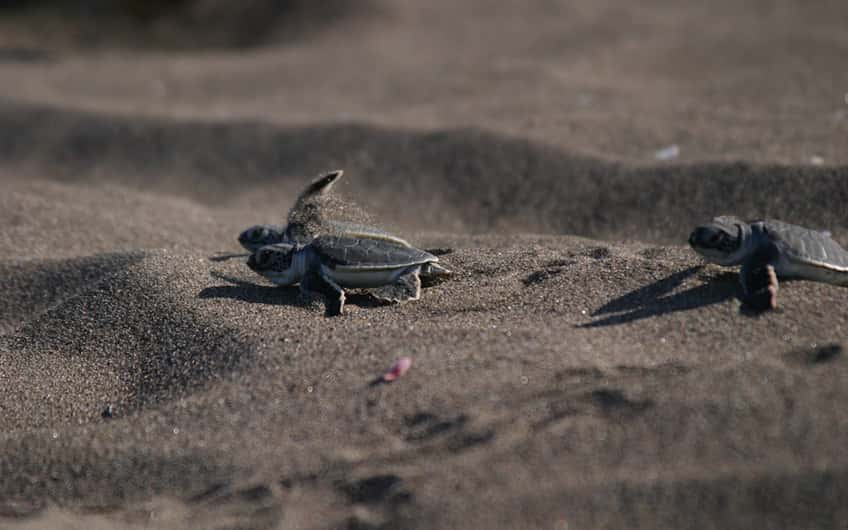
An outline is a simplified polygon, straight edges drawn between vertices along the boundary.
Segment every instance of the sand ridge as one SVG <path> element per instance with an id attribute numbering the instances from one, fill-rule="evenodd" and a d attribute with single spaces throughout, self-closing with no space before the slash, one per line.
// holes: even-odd
<path id="1" fill-rule="evenodd" d="M 306 38 L 231 52 L 69 51 L 42 61 L 0 60 L 0 227 L 0 528 L 667 528 L 839 528 L 846 522 L 846 289 L 803 281 L 781 283 L 778 311 L 755 317 L 741 312 L 736 271 L 704 264 L 684 243 L 691 226 L 714 215 L 771 216 L 831 232 L 847 244 L 842 51 L 847 49 L 841 3 L 815 9 L 787 0 L 749 6 L 602 2 L 417 3 L 398 0 L 379 3 L 376 14 L 339 20 Z M 333 216 L 367 220 L 396 232 L 420 248 L 438 248 L 455 277 L 424 289 L 417 302 L 386 306 L 363 294 L 350 295 L 344 318 L 325 318 L 320 304 L 301 301 L 296 287 L 274 287 L 246 269 L 235 238 L 254 222 L 281 222 L 301 186 L 321 171 L 345 169 L 329 205 Z M 401 355 L 414 360 L 408 374 L 392 384 L 371 385 Z M 654 152 L 673 142 L 681 147 L 677 160 L 655 160 Z"/>

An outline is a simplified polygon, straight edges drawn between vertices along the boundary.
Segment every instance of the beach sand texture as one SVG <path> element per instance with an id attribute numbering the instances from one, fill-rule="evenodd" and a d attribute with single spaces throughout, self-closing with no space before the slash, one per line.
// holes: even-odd
<path id="1" fill-rule="evenodd" d="M 719 214 L 775 218 L 826 230 L 848 245 L 848 5 L 834 1 L 683 2 L 370 0 L 299 10 L 297 22 L 266 25 L 244 42 L 227 32 L 204 34 L 203 48 L 143 46 L 133 39 L 82 46 L 71 36 L 40 39 L 19 24 L 0 30 L 0 378 L 0 528 L 134 529 L 151 528 L 338 529 L 841 528 L 848 524 L 848 325 L 848 289 L 801 281 L 781 283 L 778 311 L 757 317 L 740 313 L 738 275 L 732 270 L 704 264 L 684 243 L 693 226 Z M 425 290 L 417 302 L 387 306 L 353 293 L 342 318 L 325 318 L 321 305 L 299 302 L 297 287 L 273 287 L 236 259 L 213 259 L 240 250 L 235 236 L 249 224 L 281 221 L 300 188 L 318 172 L 345 169 L 333 193 L 332 215 L 381 225 L 421 248 L 445 250 L 440 260 L 457 275 Z M 401 356 L 413 359 L 408 374 L 390 384 L 370 385 Z"/>

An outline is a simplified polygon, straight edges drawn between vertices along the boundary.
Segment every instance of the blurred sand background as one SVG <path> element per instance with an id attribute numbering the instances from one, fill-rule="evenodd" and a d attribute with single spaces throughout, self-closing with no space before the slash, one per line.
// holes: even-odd
<path id="1" fill-rule="evenodd" d="M 741 314 L 736 273 L 704 264 L 683 244 L 692 226 L 715 215 L 770 216 L 824 230 L 848 245 L 848 5 L 835 1 L 778 0 L 695 2 L 412 0 L 80 2 L 16 1 L 0 7 L 0 186 L 0 528 L 512 529 L 661 528 L 843 528 L 848 522 L 848 382 L 846 289 L 806 282 L 783 283 L 779 311 L 758 317 Z M 296 288 L 272 288 L 238 261 L 209 258 L 238 251 L 237 232 L 255 222 L 280 222 L 299 189 L 317 173 L 342 167 L 335 216 L 368 218 L 424 248 L 442 248 L 456 278 L 424 290 L 420 302 L 381 306 L 366 296 L 352 296 L 346 316 L 328 320 L 319 306 L 298 304 Z M 400 355 L 414 359 L 410 373 L 392 385 L 368 386 Z"/>

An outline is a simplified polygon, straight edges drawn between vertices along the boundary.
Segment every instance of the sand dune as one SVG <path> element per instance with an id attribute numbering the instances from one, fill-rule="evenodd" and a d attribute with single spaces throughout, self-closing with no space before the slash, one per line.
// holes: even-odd
<path id="1" fill-rule="evenodd" d="M 683 243 L 693 225 L 718 213 L 774 217 L 831 231 L 848 245 L 842 96 L 845 11 L 839 3 L 815 11 L 789 0 L 748 6 L 593 3 L 379 2 L 367 16 L 334 18 L 331 27 L 267 47 L 191 54 L 50 50 L 49 61 L 0 60 L 0 279 L 0 528 L 506 528 L 843 528 L 846 520 L 847 289 L 801 281 L 781 283 L 777 312 L 756 316 L 741 311 L 736 271 L 704 264 Z M 327 319 L 320 304 L 300 300 L 297 287 L 273 287 L 249 271 L 238 254 L 237 232 L 255 222 L 280 222 L 299 189 L 316 173 L 339 167 L 347 172 L 327 204 L 332 217 L 371 221 L 397 232 L 421 248 L 438 249 L 454 278 L 425 288 L 418 302 L 387 306 L 362 293 L 351 294 L 344 317 Z M 401 355 L 413 358 L 410 372 L 393 384 L 371 384 Z M 678 159 L 655 160 L 655 150 L 679 142 Z"/>
<path id="2" fill-rule="evenodd" d="M 14 133 L 4 145 L 3 156 L 7 163 L 64 183 L 112 184 L 190 198 L 209 205 L 225 207 L 242 196 L 245 203 L 259 200 L 278 223 L 305 178 L 298 168 L 312 168 L 312 175 L 339 166 L 349 173 L 343 184 L 348 196 L 388 222 L 399 223 L 405 229 L 555 233 L 574 233 L 593 237 L 626 238 L 665 242 L 684 242 L 693 223 L 728 211 L 746 218 L 791 216 L 798 223 L 830 228 L 839 238 L 848 230 L 848 187 L 842 185 L 845 168 L 712 162 L 640 167 L 625 166 L 574 154 L 537 142 L 471 129 L 419 132 L 357 124 L 332 124 L 310 127 L 282 128 L 258 122 L 216 123 L 167 119 L 143 119 L 7 104 L 0 123 Z M 275 212 L 273 197 L 280 197 Z M 210 223 L 217 214 L 209 212 Z"/>

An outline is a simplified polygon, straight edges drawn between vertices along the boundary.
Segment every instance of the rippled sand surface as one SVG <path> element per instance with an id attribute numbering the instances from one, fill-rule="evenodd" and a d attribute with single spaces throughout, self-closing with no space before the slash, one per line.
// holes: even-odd
<path id="1" fill-rule="evenodd" d="M 684 244 L 692 226 L 715 215 L 767 216 L 830 231 L 848 245 L 848 69 L 848 9 L 839 2 L 694 3 L 384 1 L 312 15 L 302 32 L 271 31 L 247 48 L 162 49 L 57 47 L 0 54 L 0 528 L 140 529 L 519 528 L 841 528 L 848 520 L 848 359 L 848 289 L 800 281 L 782 283 L 778 311 L 757 317 L 741 313 L 736 271 L 703 264 Z M 425 289 L 419 302 L 383 306 L 365 294 L 350 295 L 344 317 L 327 319 L 320 304 L 300 301 L 297 288 L 272 287 L 245 267 L 235 237 L 248 224 L 281 221 L 300 188 L 316 173 L 337 168 L 346 170 L 328 205 L 331 216 L 379 224 L 425 249 L 437 249 L 455 277 Z M 369 384 L 402 355 L 414 360 L 408 374 L 391 384 Z"/>

